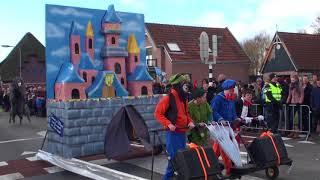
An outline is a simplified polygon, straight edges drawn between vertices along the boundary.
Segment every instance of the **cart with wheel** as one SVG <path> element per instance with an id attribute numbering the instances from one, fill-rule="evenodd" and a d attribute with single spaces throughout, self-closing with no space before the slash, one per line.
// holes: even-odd
<path id="1" fill-rule="evenodd" d="M 231 148 L 238 144 L 234 140 L 234 134 L 232 129 L 229 123 L 227 126 L 217 123 L 213 123 L 207 125 L 210 135 L 213 140 L 220 145 L 225 152 L 232 161 L 234 165 L 231 169 L 231 176 L 226 178 L 233 179 L 241 178 L 241 176 L 247 175 L 259 171 L 265 171 L 267 178 L 272 179 L 276 179 L 279 175 L 279 166 L 284 165 L 292 166 L 292 160 L 288 156 L 286 149 L 280 135 L 273 135 L 267 130 L 264 131 L 264 136 L 259 137 L 255 139 L 249 144 L 245 143 L 241 137 L 242 131 L 239 132 L 240 138 L 248 154 L 248 158 L 247 163 L 243 163 L 239 162 L 240 152 Z M 228 134 L 225 133 L 228 132 Z M 241 163 L 241 165 L 238 164 Z"/>

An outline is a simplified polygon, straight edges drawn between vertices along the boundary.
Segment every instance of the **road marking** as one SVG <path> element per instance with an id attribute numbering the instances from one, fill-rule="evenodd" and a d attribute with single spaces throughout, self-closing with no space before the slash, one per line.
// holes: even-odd
<path id="1" fill-rule="evenodd" d="M 285 144 L 285 147 L 290 147 L 291 148 L 295 146 L 289 144 Z"/>
<path id="2" fill-rule="evenodd" d="M 283 141 L 290 140 L 293 138 L 283 137 L 282 138 Z"/>
<path id="3" fill-rule="evenodd" d="M 54 167 L 48 167 L 43 169 L 49 173 L 55 173 L 65 171 L 65 170 L 57 166 L 52 166 Z"/>
<path id="4" fill-rule="evenodd" d="M 43 137 L 45 137 L 46 131 L 41 131 L 37 132 L 37 134 Z"/>
<path id="5" fill-rule="evenodd" d="M 35 161 L 40 160 L 36 157 L 38 156 L 34 156 L 26 158 L 26 159 L 30 161 Z"/>
<path id="6" fill-rule="evenodd" d="M 305 144 L 316 144 L 316 143 L 309 141 L 298 141 L 298 143 Z"/>
<path id="7" fill-rule="evenodd" d="M 0 164 L 0 166 L 4 166 L 8 165 L 8 163 L 4 161 L 1 161 Z"/>
<path id="8" fill-rule="evenodd" d="M 35 154 L 37 152 L 29 151 L 25 151 L 20 155 L 22 156 L 31 154 Z"/>
<path id="9" fill-rule="evenodd" d="M 5 141 L 0 141 L 0 144 L 2 144 L 14 142 L 26 141 L 38 139 L 43 139 L 43 137 L 36 137 L 32 138 L 20 139 L 9 140 Z"/>
<path id="10" fill-rule="evenodd" d="M 19 173 L 13 173 L 11 174 L 1 175 L 0 178 L 2 180 L 13 180 L 22 179 L 25 177 L 21 174 Z"/>

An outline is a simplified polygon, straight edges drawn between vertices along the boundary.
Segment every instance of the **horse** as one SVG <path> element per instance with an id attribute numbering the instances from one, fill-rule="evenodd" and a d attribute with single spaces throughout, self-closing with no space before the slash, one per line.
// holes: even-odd
<path id="1" fill-rule="evenodd" d="M 11 108 L 10 114 L 9 123 L 11 123 L 11 119 L 15 124 L 15 117 L 17 114 L 20 119 L 20 125 L 21 125 L 23 117 L 23 114 L 26 114 L 29 121 L 30 122 L 31 122 L 30 117 L 30 111 L 28 110 L 29 108 L 26 109 L 25 100 L 25 86 L 23 80 L 19 77 L 18 77 L 14 79 L 15 80 L 11 83 L 10 90 L 10 94 L 9 96 Z"/>

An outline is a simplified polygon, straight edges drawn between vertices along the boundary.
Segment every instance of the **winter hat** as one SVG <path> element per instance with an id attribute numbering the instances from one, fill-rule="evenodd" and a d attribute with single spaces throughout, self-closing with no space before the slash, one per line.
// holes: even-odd
<path id="1" fill-rule="evenodd" d="M 201 97 L 205 94 L 205 91 L 201 88 L 197 88 L 193 91 L 192 95 L 194 99 Z"/>
<path id="2" fill-rule="evenodd" d="M 169 82 L 171 85 L 177 84 L 183 81 L 188 81 L 189 78 L 185 75 L 183 75 L 179 73 L 177 74 L 176 74 L 170 77 Z"/>
<path id="3" fill-rule="evenodd" d="M 226 90 L 234 88 L 236 84 L 236 81 L 231 79 L 229 79 L 225 80 L 222 84 L 222 86 L 221 86 L 223 90 Z"/>

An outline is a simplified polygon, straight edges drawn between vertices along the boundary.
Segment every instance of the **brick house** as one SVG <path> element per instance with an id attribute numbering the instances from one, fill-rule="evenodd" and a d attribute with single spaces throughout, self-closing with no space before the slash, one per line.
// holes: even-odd
<path id="1" fill-rule="evenodd" d="M 217 64 L 213 66 L 214 77 L 221 73 L 226 74 L 228 78 L 245 81 L 248 81 L 248 72 L 250 61 L 248 57 L 243 50 L 228 28 L 216 28 L 198 27 L 162 24 L 146 23 L 146 37 L 147 59 L 147 63 L 150 69 L 161 69 L 161 71 L 166 72 L 168 76 L 177 73 L 190 73 L 193 81 L 196 80 L 200 81 L 204 78 L 208 78 L 208 65 L 201 63 L 200 56 L 199 38 L 202 31 L 207 32 L 210 40 L 209 48 L 212 49 L 212 44 L 211 40 L 212 35 L 218 35 L 218 51 Z M 210 55 L 210 56 L 212 60 L 212 55 Z"/>
<path id="2" fill-rule="evenodd" d="M 1 79 L 4 83 L 8 83 L 12 81 L 15 77 L 19 77 L 20 73 L 20 52 L 19 47 L 21 50 L 21 76 L 26 84 L 38 84 L 45 85 L 46 77 L 45 54 L 45 48 L 29 31 L 13 49 L 9 54 L 0 64 L 0 75 Z"/>
<path id="3" fill-rule="evenodd" d="M 276 32 L 272 41 L 265 56 L 264 61 L 260 70 L 264 75 L 271 73 L 275 73 L 279 75 L 287 76 L 295 74 L 303 74 L 310 75 L 315 73 L 319 73 L 320 67 L 320 35 L 306 34 L 296 33 L 280 32 Z"/>

